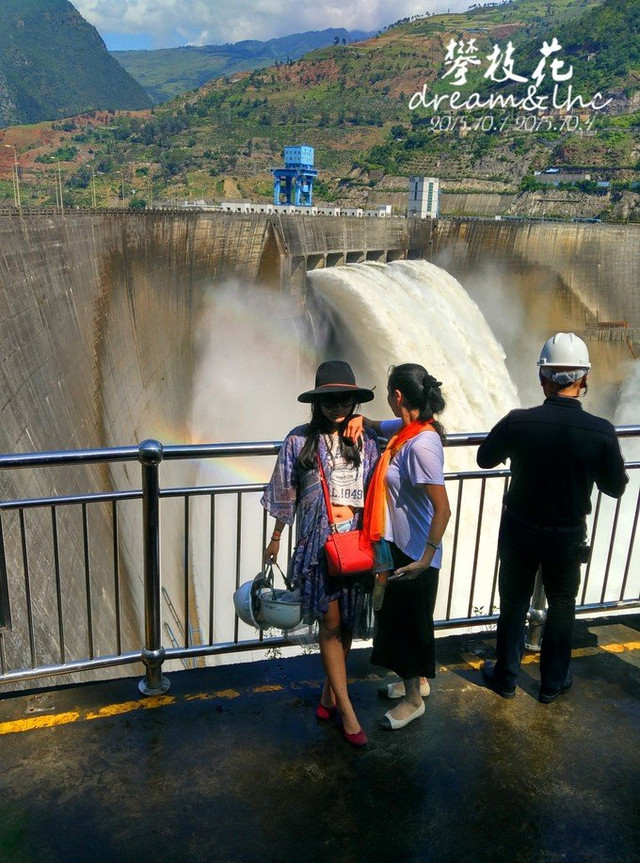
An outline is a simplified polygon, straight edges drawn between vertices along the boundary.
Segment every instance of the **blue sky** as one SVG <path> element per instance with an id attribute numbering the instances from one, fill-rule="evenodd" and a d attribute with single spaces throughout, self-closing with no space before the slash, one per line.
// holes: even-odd
<path id="1" fill-rule="evenodd" d="M 70 0 L 86 20 L 94 25 L 110 50 L 151 49 L 189 45 L 219 44 L 247 39 L 265 40 L 298 32 L 343 27 L 349 30 L 377 30 L 402 18 L 428 12 L 462 11 L 472 5 L 472 0 L 337 0 L 232 0 L 150 0 Z"/>

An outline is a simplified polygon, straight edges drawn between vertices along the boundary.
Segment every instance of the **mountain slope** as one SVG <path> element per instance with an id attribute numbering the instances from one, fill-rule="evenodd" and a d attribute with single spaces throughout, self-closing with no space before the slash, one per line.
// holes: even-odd
<path id="1" fill-rule="evenodd" d="M 84 20 L 68 0 L 2 0 L 2 25 L 0 29 L 0 126 L 22 123 L 31 123 L 76 115 L 94 109 L 138 109 L 150 107 L 151 101 L 139 84 L 111 57 L 96 30 Z"/>
<path id="2" fill-rule="evenodd" d="M 46 140 L 47 131 L 15 134 L 25 175 L 22 189 L 27 195 L 27 176 L 33 180 L 31 201 L 52 201 L 49 159 L 63 161 L 69 205 L 90 205 L 94 185 L 98 203 L 144 205 L 144 201 L 198 199 L 270 201 L 273 193 L 272 168 L 281 164 L 283 146 L 297 144 L 313 145 L 319 174 L 313 200 L 347 206 L 406 205 L 406 178 L 414 174 L 438 176 L 445 192 L 525 198 L 527 190 L 538 213 L 546 208 L 545 192 L 534 174 L 551 166 L 580 169 L 591 176 L 581 191 L 592 196 L 591 210 L 576 213 L 614 219 L 640 216 L 640 101 L 635 0 L 516 0 L 459 14 L 432 16 L 391 26 L 368 41 L 320 48 L 298 60 L 215 80 L 147 113 L 83 119 L 67 138 L 55 129 L 55 146 Z M 425 87 L 429 93 L 450 93 L 454 89 L 445 74 L 448 46 L 475 40 L 482 66 L 459 91 L 464 96 L 519 92 L 531 85 L 494 82 L 483 75 L 492 46 L 514 46 L 515 70 L 530 79 L 541 56 L 541 47 L 556 35 L 567 48 L 559 56 L 574 67 L 574 91 L 591 98 L 599 90 L 612 102 L 605 110 L 530 112 L 516 109 L 409 109 L 411 95 Z M 622 211 L 613 196 L 632 195 L 631 205 Z M 555 190 L 556 210 L 573 190 Z M 611 182 L 611 196 L 597 188 L 597 181 Z M 11 199 L 10 175 L 7 170 L 3 197 Z M 552 79 L 549 62 L 541 94 Z"/>
<path id="3" fill-rule="evenodd" d="M 310 31 L 264 41 L 248 40 L 231 44 L 195 47 L 191 46 L 147 51 L 113 51 L 112 55 L 143 87 L 156 103 L 165 102 L 182 93 L 201 87 L 213 78 L 229 76 L 240 71 L 249 71 L 296 59 L 317 48 L 337 43 L 358 41 L 372 35 L 363 31 L 351 31 L 330 28 L 322 31 Z"/>

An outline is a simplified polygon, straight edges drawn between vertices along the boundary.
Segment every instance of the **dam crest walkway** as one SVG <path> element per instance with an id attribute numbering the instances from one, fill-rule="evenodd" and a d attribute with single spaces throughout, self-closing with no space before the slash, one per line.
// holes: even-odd
<path id="1" fill-rule="evenodd" d="M 318 654 L 171 672 L 171 689 L 164 695 L 142 698 L 132 678 L 6 695 L 0 701 L 0 741 L 3 805 L 0 811 L 0 859 L 17 863 L 162 863 L 202 861 L 225 863 L 266 863 L 297 859 L 343 863 L 398 861 L 541 863 L 545 861 L 629 861 L 637 859 L 640 836 L 638 793 L 640 781 L 640 617 L 629 616 L 577 623 L 573 657 L 574 686 L 551 706 L 537 702 L 537 654 L 526 654 L 516 698 L 507 702 L 483 686 L 479 669 L 484 658 L 493 656 L 493 631 L 437 639 L 438 672 L 423 717 L 398 733 L 376 728 L 388 704 L 376 696 L 384 673 L 370 665 L 368 648 L 354 649 L 349 665 L 353 700 L 371 741 L 366 752 L 349 747 L 333 722 L 318 724 L 314 712 L 322 677 Z"/>

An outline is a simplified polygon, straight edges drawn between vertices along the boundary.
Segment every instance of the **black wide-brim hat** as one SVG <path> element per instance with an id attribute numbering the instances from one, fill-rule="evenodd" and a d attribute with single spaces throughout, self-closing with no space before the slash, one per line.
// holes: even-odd
<path id="1" fill-rule="evenodd" d="M 371 401 L 374 397 L 373 389 L 359 387 L 356 383 L 354 374 L 348 362 L 336 360 L 330 360 L 320 364 L 316 372 L 315 388 L 299 395 L 298 402 L 310 403 L 326 395 L 342 393 L 353 394 L 356 403 L 363 403 Z"/>

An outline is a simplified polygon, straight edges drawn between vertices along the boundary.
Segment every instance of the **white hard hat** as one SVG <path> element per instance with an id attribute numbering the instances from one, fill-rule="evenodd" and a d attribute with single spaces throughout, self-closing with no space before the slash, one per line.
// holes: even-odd
<path id="1" fill-rule="evenodd" d="M 270 564 L 265 567 L 265 572 L 261 572 L 251 581 L 245 582 L 234 592 L 233 599 L 237 616 L 244 622 L 258 629 L 275 628 L 286 630 L 294 629 L 300 624 L 302 617 L 302 605 L 300 591 L 288 589 L 274 589 L 273 584 L 273 568 Z M 277 566 L 286 583 L 286 577 Z"/>
<path id="2" fill-rule="evenodd" d="M 547 341 L 542 348 L 537 365 L 541 367 L 550 366 L 561 368 L 578 368 L 587 370 L 591 368 L 587 346 L 584 341 L 573 333 L 559 332 Z"/>
<path id="3" fill-rule="evenodd" d="M 258 611 L 258 599 L 259 591 L 265 587 L 265 577 L 261 571 L 252 581 L 244 582 L 233 594 L 233 600 L 236 613 L 239 618 L 244 622 L 253 627 L 260 628 L 260 624 L 256 618 Z"/>
<path id="4" fill-rule="evenodd" d="M 259 608 L 257 619 L 262 628 L 275 628 L 285 630 L 295 629 L 300 623 L 302 619 L 302 608 L 300 590 L 291 591 L 266 587 L 261 590 L 259 596 Z"/>

